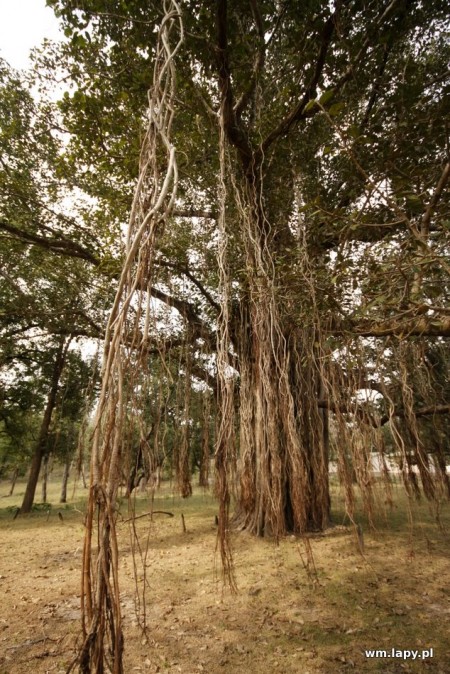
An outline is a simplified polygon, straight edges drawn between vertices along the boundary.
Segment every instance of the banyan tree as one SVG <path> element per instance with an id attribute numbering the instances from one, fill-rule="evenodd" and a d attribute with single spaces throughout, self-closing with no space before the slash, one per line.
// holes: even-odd
<path id="1" fill-rule="evenodd" d="M 165 377 L 176 370 L 183 377 L 184 405 L 177 461 L 180 490 L 188 497 L 189 401 L 193 385 L 214 397 L 216 488 L 220 503 L 219 534 L 225 570 L 231 571 L 227 537 L 229 523 L 263 537 L 322 530 L 330 521 L 329 462 L 334 460 L 352 518 L 356 488 L 370 517 L 381 483 L 389 496 L 391 468 L 397 467 L 408 494 L 437 502 L 450 496 L 447 472 L 449 393 L 448 359 L 449 227 L 449 20 L 447 3 L 401 0 L 364 2 L 184 1 L 108 3 L 106 12 L 97 0 L 53 0 L 72 40 L 62 48 L 62 60 L 72 66 L 78 90 L 61 102 L 61 111 L 76 138 L 71 149 L 99 171 L 82 186 L 93 192 L 112 223 L 121 219 L 127 192 L 135 185 L 115 298 L 105 334 L 102 385 L 92 450 L 91 487 L 84 561 L 82 671 L 102 671 L 104 654 L 111 653 L 113 672 L 121 672 L 122 640 L 114 508 L 124 457 L 123 437 L 130 409 L 137 420 L 142 445 L 150 456 L 154 448 L 145 414 L 155 359 L 172 360 Z M 100 522 L 98 553 L 92 551 L 92 524 L 96 511 Z M 140 160 L 133 149 L 141 127 Z M 106 175 L 114 189 L 98 189 Z M 89 261 L 102 269 L 101 253 Z"/>

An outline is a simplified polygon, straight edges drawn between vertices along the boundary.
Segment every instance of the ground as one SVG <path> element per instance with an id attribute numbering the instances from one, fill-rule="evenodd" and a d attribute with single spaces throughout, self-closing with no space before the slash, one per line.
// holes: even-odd
<path id="1" fill-rule="evenodd" d="M 291 536 L 277 543 L 240 533 L 232 535 L 238 592 L 234 595 L 223 585 L 216 551 L 215 503 L 212 496 L 198 489 L 188 501 L 172 497 L 166 484 L 154 500 L 154 509 L 171 512 L 174 516 L 158 514 L 135 521 L 144 553 L 147 547 L 145 583 L 139 563 L 137 587 L 145 590 L 145 606 L 148 631 L 143 635 L 136 618 L 132 546 L 126 501 L 122 504 L 120 517 L 122 604 L 125 629 L 125 674 L 161 672 L 191 674 L 287 673 L 318 674 L 381 672 L 388 674 L 415 672 L 446 674 L 450 671 L 449 506 L 442 506 L 441 529 L 427 503 L 412 504 L 413 529 L 406 511 L 406 500 L 399 487 L 394 489 L 394 508 L 377 517 L 373 531 L 361 515 L 362 541 L 345 518 L 335 493 L 334 526 L 323 535 L 313 535 L 306 541 Z M 44 508 L 27 517 L 14 518 L 15 506 L 20 503 L 25 484 L 18 483 L 13 497 L 6 497 L 10 487 L 6 481 L 0 483 L 0 674 L 64 673 L 72 658 L 79 629 L 80 565 L 84 531 L 83 490 L 79 488 L 69 506 L 57 506 L 57 483 L 49 493 L 54 502 L 50 511 Z M 365 649 L 434 650 L 432 659 L 367 658 Z M 140 515 L 149 509 L 149 502 L 139 494 L 137 507 Z M 182 512 L 187 531 L 182 531 Z"/>

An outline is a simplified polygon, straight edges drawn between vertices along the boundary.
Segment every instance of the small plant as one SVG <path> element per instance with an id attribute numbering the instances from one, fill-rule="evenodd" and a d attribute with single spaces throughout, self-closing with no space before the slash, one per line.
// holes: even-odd
<path id="1" fill-rule="evenodd" d="M 33 512 L 46 512 L 52 509 L 52 504 L 50 503 L 45 502 L 43 503 L 37 503 L 33 504 L 32 509 Z"/>

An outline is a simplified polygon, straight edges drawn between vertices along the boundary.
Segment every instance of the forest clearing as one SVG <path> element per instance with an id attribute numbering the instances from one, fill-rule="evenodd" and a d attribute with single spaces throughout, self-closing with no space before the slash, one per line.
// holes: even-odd
<path id="1" fill-rule="evenodd" d="M 394 489 L 395 506 L 376 520 L 377 531 L 370 531 L 363 517 L 360 521 L 364 534 L 364 556 L 360 551 L 356 535 L 341 509 L 332 509 L 335 525 L 321 534 L 309 535 L 313 564 L 301 539 L 290 535 L 278 543 L 241 532 L 232 538 L 238 592 L 234 595 L 223 585 L 216 550 L 216 500 L 204 490 L 197 490 L 189 501 L 173 497 L 165 482 L 153 502 L 153 509 L 173 512 L 173 517 L 160 514 L 135 520 L 141 543 L 148 539 L 146 607 L 148 629 L 145 636 L 136 622 L 135 588 L 129 526 L 126 500 L 121 502 L 118 529 L 120 543 L 121 603 L 126 643 L 124 658 L 124 672 L 212 673 L 262 672 L 316 674 L 378 672 L 390 674 L 413 672 L 447 673 L 450 660 L 450 598 L 447 587 L 450 550 L 448 505 L 440 513 L 446 533 L 438 528 L 426 502 L 413 504 L 414 536 L 408 529 L 402 487 Z M 63 674 L 72 659 L 80 622 L 80 569 L 84 532 L 84 505 L 79 499 L 65 506 L 53 505 L 49 516 L 43 507 L 26 518 L 12 519 L 24 485 L 19 483 L 14 497 L 4 496 L 10 486 L 2 481 L 0 527 L 0 590 L 2 598 L 0 621 L 0 674 L 50 673 Z M 366 658 L 365 649 L 433 649 L 433 657 L 425 660 Z M 140 494 L 136 507 L 137 516 L 148 511 L 149 501 Z M 56 498 L 60 485 L 51 481 L 48 492 Z M 138 562 L 138 584 L 142 585 L 142 568 Z M 181 512 L 184 516 L 187 532 L 183 532 Z"/>

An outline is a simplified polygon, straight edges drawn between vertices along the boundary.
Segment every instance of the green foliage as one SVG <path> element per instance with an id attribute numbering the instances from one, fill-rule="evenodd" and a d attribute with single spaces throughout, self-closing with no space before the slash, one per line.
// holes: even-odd
<path id="1" fill-rule="evenodd" d="M 26 469 L 33 454 L 48 393 L 56 347 L 50 340 L 34 342 L 33 347 L 26 351 L 10 354 L 12 365 L 4 369 L 3 389 L 0 404 L 0 470 L 3 475 L 17 466 L 22 473 Z M 62 460 L 72 455 L 77 445 L 79 428 L 83 415 L 91 410 L 86 408 L 86 392 L 92 376 L 92 364 L 89 360 L 83 359 L 78 351 L 73 350 L 68 352 L 66 365 L 61 378 L 55 414 L 48 438 L 46 451 L 55 455 Z"/>

